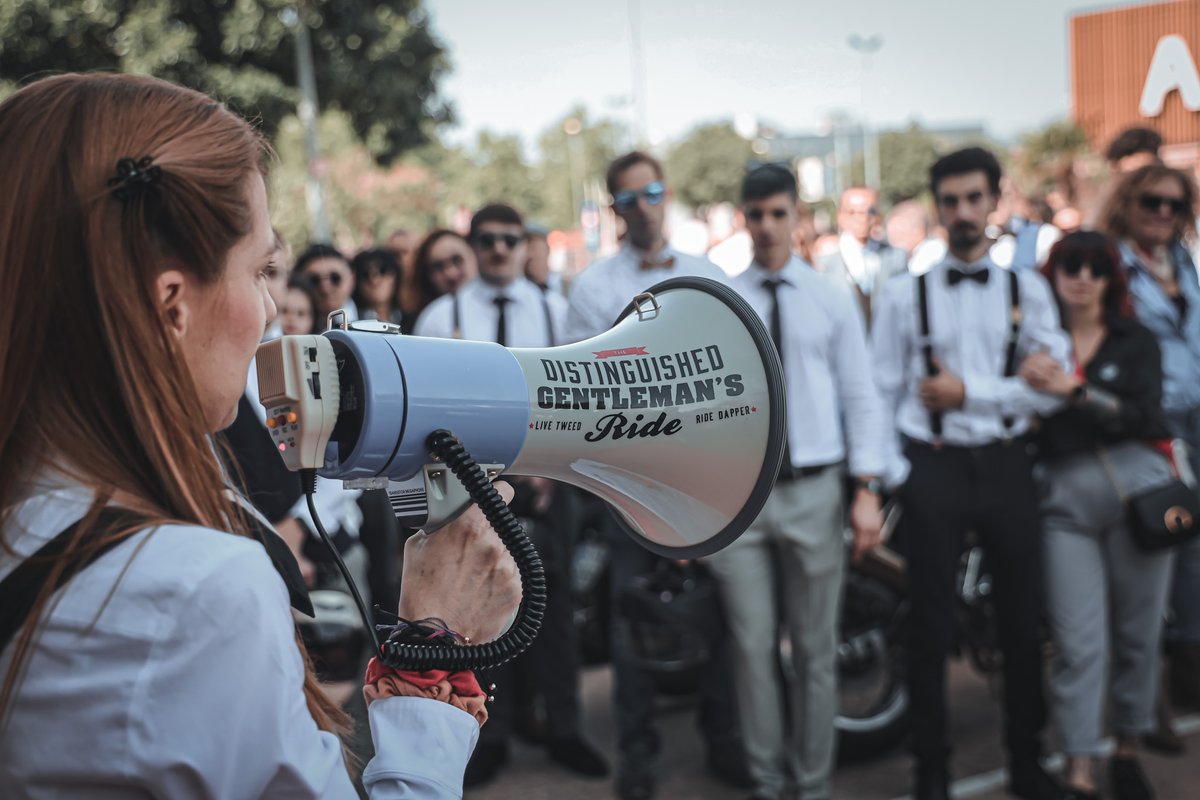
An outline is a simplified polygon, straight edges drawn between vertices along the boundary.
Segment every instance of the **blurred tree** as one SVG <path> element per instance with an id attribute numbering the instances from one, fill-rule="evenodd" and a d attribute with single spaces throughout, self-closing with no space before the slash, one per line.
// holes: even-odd
<path id="1" fill-rule="evenodd" d="M 537 166 L 544 210 L 537 221 L 554 228 L 577 228 L 579 210 L 576 206 L 585 198 L 584 185 L 596 181 L 602 185 L 608 163 L 615 157 L 624 132 L 621 124 L 605 119 L 592 122 L 584 106 L 576 106 L 544 130 L 538 141 L 541 160 Z"/>
<path id="2" fill-rule="evenodd" d="M 1021 138 L 1014 165 L 1022 186 L 1028 191 L 1046 192 L 1064 180 L 1076 157 L 1090 152 L 1090 144 L 1083 130 L 1070 120 L 1059 120 L 1051 123 L 1041 129 L 1025 134 Z"/>
<path id="3" fill-rule="evenodd" d="M 937 140 L 912 122 L 907 129 L 899 131 L 883 131 L 878 134 L 878 141 L 880 160 L 880 196 L 890 205 L 918 196 L 927 191 L 929 179 L 928 170 L 941 153 Z M 856 181 L 861 181 L 863 173 L 863 160 L 860 154 L 855 159 L 851 169 Z"/>
<path id="4" fill-rule="evenodd" d="M 322 106 L 342 109 L 374 158 L 386 165 L 404 152 L 427 142 L 433 126 L 453 120 L 451 107 L 437 95 L 437 85 L 449 66 L 446 52 L 433 33 L 421 0 L 377 0 L 371 3 L 320 0 L 40 0 L 5 0 L 0 6 L 0 80 L 8 86 L 49 72 L 111 70 L 150 74 L 211 93 L 250 118 L 259 118 L 270 135 L 296 105 L 295 47 L 288 21 L 311 28 L 317 87 Z"/>
<path id="5" fill-rule="evenodd" d="M 722 202 L 736 203 L 747 163 L 753 159 L 752 144 L 735 131 L 730 121 L 702 125 L 695 128 L 668 153 L 664 167 L 668 184 L 683 203 L 695 209 Z"/>

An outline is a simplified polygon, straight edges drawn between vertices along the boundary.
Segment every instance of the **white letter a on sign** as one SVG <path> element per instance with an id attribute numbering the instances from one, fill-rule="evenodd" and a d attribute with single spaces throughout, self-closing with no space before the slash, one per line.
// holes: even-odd
<path id="1" fill-rule="evenodd" d="M 1200 74 L 1184 39 L 1176 34 L 1161 38 L 1156 46 L 1139 105 L 1140 113 L 1148 118 L 1162 114 L 1166 98 L 1173 90 L 1178 90 L 1185 108 L 1190 111 L 1200 111 Z"/>

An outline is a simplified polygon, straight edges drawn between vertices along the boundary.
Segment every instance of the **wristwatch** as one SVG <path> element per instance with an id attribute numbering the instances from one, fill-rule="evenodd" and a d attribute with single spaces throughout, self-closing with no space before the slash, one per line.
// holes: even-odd
<path id="1" fill-rule="evenodd" d="M 877 477 L 869 478 L 856 478 L 855 485 L 857 489 L 866 491 L 879 496 L 883 491 L 884 487 L 882 481 Z"/>

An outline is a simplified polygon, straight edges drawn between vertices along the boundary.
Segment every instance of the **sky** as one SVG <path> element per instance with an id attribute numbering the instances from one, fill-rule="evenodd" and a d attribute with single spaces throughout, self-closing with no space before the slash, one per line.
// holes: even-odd
<path id="1" fill-rule="evenodd" d="M 925 125 L 981 123 L 991 135 L 1007 140 L 1070 114 L 1069 15 L 1134 4 L 1060 0 L 701 0 L 426 0 L 433 28 L 449 49 L 454 70 L 443 84 L 443 95 L 454 103 L 460 125 L 449 133 L 451 141 L 469 141 L 481 129 L 521 135 L 531 147 L 540 133 L 580 103 L 593 115 L 635 124 L 630 15 L 638 19 L 644 66 L 645 129 L 652 143 L 675 140 L 701 122 L 754 117 L 784 133 L 815 132 L 838 110 L 858 116 L 865 105 L 870 124 L 888 129 L 915 121 Z M 852 34 L 883 37 L 864 80 L 863 58 L 847 44 Z"/>

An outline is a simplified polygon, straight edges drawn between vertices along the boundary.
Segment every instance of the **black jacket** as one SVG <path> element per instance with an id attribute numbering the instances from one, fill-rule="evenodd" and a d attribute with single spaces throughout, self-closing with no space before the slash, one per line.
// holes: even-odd
<path id="1" fill-rule="evenodd" d="M 1115 414 L 1100 413 L 1086 406 L 1070 406 L 1043 421 L 1038 435 L 1039 451 L 1042 458 L 1053 458 L 1096 449 L 1100 445 L 1114 444 L 1122 441 L 1168 438 L 1168 433 L 1161 415 L 1162 385 L 1161 353 L 1154 335 L 1140 323 L 1127 318 L 1109 318 L 1108 333 L 1085 370 L 1086 384 L 1109 393 L 1120 402 Z"/>

